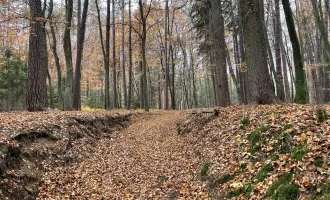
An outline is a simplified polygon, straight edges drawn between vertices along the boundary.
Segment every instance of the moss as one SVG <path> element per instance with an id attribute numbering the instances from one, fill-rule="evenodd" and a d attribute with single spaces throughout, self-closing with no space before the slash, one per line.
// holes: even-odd
<path id="1" fill-rule="evenodd" d="M 289 144 L 291 140 L 291 138 L 290 134 L 286 133 L 285 133 L 280 141 L 280 145 L 279 152 L 280 154 L 284 154 L 289 153 L 291 149 L 290 148 L 290 144 Z"/>
<path id="2" fill-rule="evenodd" d="M 320 167 L 324 164 L 324 160 L 322 158 L 318 158 L 314 160 L 314 166 L 319 167 Z"/>
<path id="3" fill-rule="evenodd" d="M 223 184 L 233 179 L 235 177 L 229 173 L 227 173 L 225 174 L 221 177 L 215 180 L 217 181 L 215 181 L 219 186 L 219 184 Z"/>
<path id="4" fill-rule="evenodd" d="M 278 191 L 276 190 L 280 187 L 278 186 L 284 185 L 288 185 L 290 182 L 292 178 L 292 174 L 291 172 L 289 173 L 283 174 L 277 181 L 273 182 L 273 184 L 269 187 L 264 196 L 264 198 L 270 197 L 275 195 L 274 194 Z"/>
<path id="5" fill-rule="evenodd" d="M 259 127 L 259 130 L 262 132 L 268 132 L 266 131 L 270 130 L 270 126 L 266 126 L 263 124 L 262 123 Z"/>
<path id="6" fill-rule="evenodd" d="M 254 189 L 253 185 L 251 183 L 246 187 L 245 191 L 245 195 L 243 195 L 247 198 L 250 196 Z"/>
<path id="7" fill-rule="evenodd" d="M 240 171 L 244 171 L 247 167 L 247 163 L 246 163 L 242 162 L 244 163 L 240 163 L 239 168 Z"/>
<path id="8" fill-rule="evenodd" d="M 247 126 L 250 124 L 250 119 L 247 117 L 243 117 L 240 121 L 240 127 L 239 125 L 240 129 L 244 130 L 246 127 Z"/>
<path id="9" fill-rule="evenodd" d="M 293 148 L 291 156 L 292 158 L 298 161 L 301 161 L 304 155 L 307 154 L 308 150 L 307 152 L 306 145 L 304 144 L 299 144 L 299 145 Z"/>
<path id="10" fill-rule="evenodd" d="M 299 189 L 297 185 L 293 184 L 287 184 L 285 185 L 281 185 L 279 186 L 273 199 L 276 200 L 293 200 L 298 199 L 299 195 Z"/>
<path id="11" fill-rule="evenodd" d="M 230 198 L 234 198 L 240 196 L 242 193 L 247 198 L 250 196 L 253 191 L 253 189 L 254 189 L 252 184 L 250 182 L 248 185 L 241 187 L 243 188 L 238 188 L 228 193 L 227 197 Z"/>
<path id="12" fill-rule="evenodd" d="M 258 183 L 259 182 L 265 181 L 263 180 L 267 177 L 268 173 L 272 172 L 273 170 L 273 168 L 271 164 L 269 164 L 271 163 L 264 165 L 262 169 L 259 172 L 256 177 L 258 179 Z"/>
<path id="13" fill-rule="evenodd" d="M 210 165 L 209 161 L 207 159 L 203 165 L 202 170 L 201 168 L 201 173 L 200 173 L 202 177 L 205 177 L 207 175 Z"/>
<path id="14" fill-rule="evenodd" d="M 260 132 L 257 130 L 256 130 L 252 132 L 247 136 L 249 137 L 247 137 L 250 142 L 251 146 L 255 146 L 262 138 Z"/>
<path id="15" fill-rule="evenodd" d="M 325 109 L 320 108 L 318 109 L 317 122 L 320 123 L 321 123 L 327 120 L 328 118 L 327 113 Z"/>

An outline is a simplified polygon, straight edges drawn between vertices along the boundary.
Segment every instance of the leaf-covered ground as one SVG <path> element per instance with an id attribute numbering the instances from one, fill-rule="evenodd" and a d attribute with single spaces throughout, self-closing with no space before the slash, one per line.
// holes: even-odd
<path id="1" fill-rule="evenodd" d="M 330 131 L 329 122 L 324 115 L 324 122 L 318 122 L 319 116 L 319 107 L 312 105 L 302 105 L 290 104 L 288 105 L 267 105 L 254 107 L 240 106 L 233 106 L 220 109 L 220 117 L 210 120 L 202 114 L 193 116 L 181 126 L 183 130 L 188 130 L 187 133 L 182 131 L 183 136 L 193 147 L 205 162 L 201 169 L 204 169 L 204 180 L 213 198 L 218 199 L 308 199 L 330 199 L 330 183 L 329 179 L 330 173 Z M 320 107 L 329 113 L 329 105 Z"/>
<path id="2" fill-rule="evenodd" d="M 191 147 L 185 143 L 185 139 L 177 134 L 176 125 L 185 116 L 179 112 L 162 112 L 161 114 L 155 115 L 151 118 L 139 121 L 135 123 L 125 130 L 117 134 L 111 139 L 102 139 L 96 147 L 97 149 L 89 158 L 80 163 L 76 163 L 66 167 L 58 167 L 49 171 L 44 177 L 42 186 L 40 188 L 39 199 L 118 199 L 157 199 L 161 198 L 180 199 L 208 199 L 208 195 L 203 184 L 200 180 L 199 175 L 201 162 L 190 155 Z"/>
<path id="3" fill-rule="evenodd" d="M 135 114 L 131 125 L 123 130 L 113 132 L 110 137 L 101 137 L 94 143 L 79 139 L 71 147 L 79 154 L 76 162 L 71 162 L 65 165 L 46 165 L 40 185 L 38 199 L 224 199 L 293 199 L 330 199 L 330 129 L 327 114 L 330 110 L 329 106 L 285 104 L 282 105 L 244 106 L 232 106 L 225 108 L 219 108 L 220 112 L 219 116 L 215 116 L 211 113 L 199 113 L 199 111 L 158 111 L 143 115 Z M 64 128 L 69 126 L 67 120 L 73 118 L 78 120 L 98 118 L 113 116 L 105 112 L 87 113 L 56 112 L 54 118 L 48 118 L 49 113 L 41 115 L 35 119 L 21 115 L 22 120 L 17 120 L 16 114 L 5 114 L 7 122 L 0 122 L 1 128 L 18 140 L 13 121 L 20 123 L 20 127 L 33 125 L 37 127 L 57 123 Z M 97 122 L 88 133 L 99 132 Z M 63 131 L 53 134 L 57 137 L 63 133 L 64 129 L 58 129 Z M 7 138 L 6 134 L 2 134 L 2 138 Z M 79 117 L 71 115 L 83 115 Z M 13 142 L 6 139 L 5 142 Z"/>

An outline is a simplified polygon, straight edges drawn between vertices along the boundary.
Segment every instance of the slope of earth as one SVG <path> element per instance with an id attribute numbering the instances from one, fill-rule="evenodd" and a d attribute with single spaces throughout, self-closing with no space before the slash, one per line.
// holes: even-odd
<path id="1" fill-rule="evenodd" d="M 215 199 L 274 199 L 283 200 L 306 199 L 330 199 L 330 129 L 327 117 L 330 108 L 327 104 L 323 106 L 309 105 L 287 104 L 283 105 L 241 106 L 233 106 L 226 108 L 219 108 L 220 112 L 219 117 L 213 117 L 208 114 L 199 113 L 190 115 L 179 127 L 179 132 L 191 149 L 195 149 L 194 154 L 205 161 L 199 168 L 202 178 L 207 186 L 209 194 Z"/>
<path id="2" fill-rule="evenodd" d="M 93 152 L 98 141 L 102 138 L 110 138 L 118 131 L 143 118 L 152 116 L 152 114 L 141 112 L 115 111 L 108 112 L 104 111 L 92 112 L 70 112 L 50 111 L 46 112 L 30 113 L 24 112 L 0 113 L 0 199 L 35 199 L 39 192 L 38 187 L 41 179 L 45 171 L 56 166 L 64 166 L 74 162 L 79 163 L 87 157 Z"/>
<path id="3" fill-rule="evenodd" d="M 136 122 L 123 131 L 116 133 L 112 139 L 104 138 L 100 140 L 94 152 L 86 159 L 80 163 L 74 163 L 68 166 L 60 166 L 49 170 L 44 177 L 41 185 L 38 199 L 209 199 L 205 186 L 200 180 L 200 167 L 202 163 L 198 157 L 193 156 L 191 146 L 186 143 L 186 139 L 177 134 L 177 124 L 184 120 L 186 115 L 181 112 L 171 111 L 165 112 L 157 112 L 150 118 L 141 120 Z"/>

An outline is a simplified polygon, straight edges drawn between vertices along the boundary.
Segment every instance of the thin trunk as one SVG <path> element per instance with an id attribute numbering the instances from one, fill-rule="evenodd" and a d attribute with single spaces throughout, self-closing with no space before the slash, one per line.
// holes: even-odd
<path id="1" fill-rule="evenodd" d="M 283 80 L 282 70 L 281 49 L 281 41 L 282 33 L 281 29 L 280 12 L 279 1 L 281 0 L 275 0 L 275 50 L 276 70 L 276 83 L 277 97 L 282 101 L 286 100 L 285 99 L 284 89 Z"/>
<path id="2" fill-rule="evenodd" d="M 131 108 L 132 94 L 132 28 L 131 11 L 131 0 L 129 0 L 129 33 L 128 39 L 129 45 L 129 83 L 128 96 L 127 109 L 129 109 Z"/>
<path id="3" fill-rule="evenodd" d="M 64 104 L 64 110 L 72 110 L 72 98 L 73 70 L 72 58 L 71 39 L 71 28 L 73 9 L 73 0 L 66 0 L 66 23 L 63 40 L 63 45 L 65 57 L 66 67 L 66 79 L 65 83 Z"/>
<path id="4" fill-rule="evenodd" d="M 78 37 L 76 63 L 75 78 L 73 92 L 73 109 L 77 110 L 81 110 L 81 65 L 83 54 L 84 43 L 85 37 L 86 24 L 89 1 L 88 0 L 84 0 L 84 3 L 82 17 L 79 29 L 78 30 Z"/>
<path id="5" fill-rule="evenodd" d="M 296 91 L 295 100 L 293 100 L 297 103 L 307 103 L 308 99 L 307 98 L 307 88 L 304 69 L 303 68 L 302 56 L 301 55 L 299 41 L 296 33 L 295 26 L 293 18 L 289 0 L 282 0 L 287 26 L 290 38 L 292 45 L 294 59 L 295 67 L 295 74 L 296 76 L 295 81 Z"/>
<path id="6" fill-rule="evenodd" d="M 115 0 L 112 0 L 112 22 L 113 26 L 112 33 L 112 51 L 113 55 L 112 57 L 113 79 L 113 106 L 116 110 L 118 107 L 118 100 L 117 83 L 117 78 L 116 61 L 116 27 L 115 22 L 116 24 L 115 17 Z"/>
<path id="7" fill-rule="evenodd" d="M 122 71 L 122 75 L 123 89 L 122 87 L 124 99 L 124 105 L 126 109 L 127 107 L 127 95 L 126 78 L 125 60 L 125 23 L 125 0 L 122 0 L 122 26 L 121 43 L 121 55 L 122 53 L 121 61 Z"/>
<path id="8" fill-rule="evenodd" d="M 54 25 L 52 21 L 53 4 L 53 0 L 50 0 L 49 7 L 49 15 L 48 19 L 50 20 L 50 27 L 52 38 L 53 43 L 52 48 L 52 50 L 55 62 L 57 73 L 57 91 L 59 99 L 60 109 L 63 110 L 64 108 L 64 103 L 62 89 L 62 77 L 61 68 L 58 55 L 57 52 L 57 42 Z"/>
<path id="9" fill-rule="evenodd" d="M 164 44 L 164 49 L 165 59 L 164 57 L 165 63 L 165 86 L 164 93 L 165 91 L 164 102 L 165 106 L 164 104 L 165 111 L 169 109 L 169 70 L 168 53 L 168 24 L 169 14 L 169 10 L 168 1 L 170 0 L 165 0 L 165 28 L 164 26 L 165 31 L 164 35 L 165 39 Z"/>

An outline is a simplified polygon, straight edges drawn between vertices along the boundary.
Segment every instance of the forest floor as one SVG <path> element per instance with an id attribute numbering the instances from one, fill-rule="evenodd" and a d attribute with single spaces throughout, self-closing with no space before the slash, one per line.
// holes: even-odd
<path id="1" fill-rule="evenodd" d="M 198 111 L 153 111 L 149 113 L 137 111 L 58 112 L 39 113 L 37 118 L 29 113 L 20 113 L 0 114 L 0 155 L 3 151 L 5 156 L 0 157 L 0 200 L 2 194 L 17 199 L 30 195 L 38 199 L 276 199 L 280 200 L 330 199 L 330 129 L 328 116 L 330 105 L 312 105 L 282 104 L 275 105 L 245 106 L 241 105 L 219 108 L 219 116 Z M 12 196 L 18 193 L 22 196 Z"/>
<path id="2" fill-rule="evenodd" d="M 110 139 L 104 139 L 100 140 L 97 146 L 97 150 L 81 163 L 77 163 L 67 166 L 56 168 L 44 177 L 43 184 L 39 195 L 39 199 L 60 197 L 69 199 L 76 198 L 99 199 L 152 199 L 156 198 L 173 199 L 209 199 L 204 183 L 200 181 L 200 161 L 190 156 L 191 148 L 181 136 L 177 132 L 177 125 L 185 116 L 182 112 L 170 111 L 154 115 L 152 117 L 144 118 L 136 122 Z"/>

